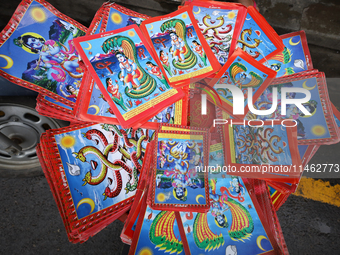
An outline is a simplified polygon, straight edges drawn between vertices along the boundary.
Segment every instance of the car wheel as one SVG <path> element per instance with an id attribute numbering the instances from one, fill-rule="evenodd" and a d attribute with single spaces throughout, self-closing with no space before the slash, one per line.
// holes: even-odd
<path id="1" fill-rule="evenodd" d="M 0 97 L 0 132 L 22 147 L 22 151 L 17 154 L 10 153 L 0 148 L 0 177 L 28 177 L 42 175 L 43 173 L 36 152 L 35 147 L 39 142 L 41 134 L 47 131 L 45 130 L 58 128 L 67 125 L 67 122 L 60 121 L 47 117 L 39 115 L 37 111 L 34 109 L 35 103 L 35 98 L 19 97 L 7 97 L 5 99 Z"/>

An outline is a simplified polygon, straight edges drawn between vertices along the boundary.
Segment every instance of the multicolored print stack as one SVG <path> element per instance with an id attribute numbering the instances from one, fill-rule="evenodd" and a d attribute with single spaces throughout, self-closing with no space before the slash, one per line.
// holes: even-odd
<path id="1" fill-rule="evenodd" d="M 279 36 L 256 9 L 239 4 L 196 0 L 188 1 L 175 12 L 162 16 L 152 18 L 107 1 L 97 12 L 89 29 L 62 14 L 44 0 L 23 0 L 0 36 L 0 75 L 17 84 L 39 92 L 36 109 L 42 115 L 69 121 L 71 126 L 48 131 L 42 135 L 37 151 L 42 167 L 61 215 L 69 240 L 74 243 L 85 241 L 118 218 L 125 222 L 121 235 L 122 242 L 131 245 L 130 254 L 288 254 L 276 212 L 298 185 L 304 168 L 320 146 L 339 142 L 340 114 L 329 99 L 325 75 L 313 68 L 305 33 L 301 31 Z"/>

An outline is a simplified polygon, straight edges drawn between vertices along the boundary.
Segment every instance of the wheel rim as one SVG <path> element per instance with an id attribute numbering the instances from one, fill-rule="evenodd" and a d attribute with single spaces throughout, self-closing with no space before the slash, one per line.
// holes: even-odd
<path id="1" fill-rule="evenodd" d="M 32 168 L 40 165 L 35 148 L 40 139 L 40 135 L 49 129 L 58 128 L 58 124 L 53 119 L 40 115 L 33 109 L 25 106 L 13 104 L 0 104 L 0 132 L 8 137 L 22 147 L 22 151 L 17 155 L 11 154 L 4 150 L 0 149 L 0 169 L 14 169 L 19 170 Z"/>

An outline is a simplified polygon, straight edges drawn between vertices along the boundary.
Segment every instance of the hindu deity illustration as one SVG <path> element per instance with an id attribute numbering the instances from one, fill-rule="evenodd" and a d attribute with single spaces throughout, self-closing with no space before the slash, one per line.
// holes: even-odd
<path id="1" fill-rule="evenodd" d="M 48 89 L 53 92 L 58 93 L 62 96 L 71 100 L 75 100 L 77 93 L 76 89 L 69 86 L 74 83 L 78 82 L 83 77 L 83 70 L 79 64 L 78 59 L 78 54 L 75 49 L 72 39 L 85 33 L 71 25 L 59 19 L 55 19 L 50 29 L 50 38 L 46 39 L 37 33 L 31 32 L 27 32 L 18 37 L 13 40 L 14 44 L 27 52 L 38 56 L 38 58 L 28 63 L 28 69 L 22 73 L 22 77 L 23 79 Z"/>
<path id="2" fill-rule="evenodd" d="M 238 196 L 240 197 L 245 194 L 245 189 L 243 185 L 241 183 L 238 176 L 231 176 L 230 186 L 229 190 L 232 191 L 233 191 L 240 195 Z"/>
<path id="3" fill-rule="evenodd" d="M 189 187 L 193 189 L 204 187 L 204 181 L 202 181 L 196 170 L 196 166 L 202 166 L 202 158 L 201 149 L 196 142 L 178 142 L 161 140 L 159 143 L 158 155 L 159 153 L 158 164 L 158 168 L 165 168 L 165 170 L 160 170 L 159 179 L 158 187 L 168 189 L 166 188 L 172 187 L 172 193 L 174 198 L 183 202 L 187 200 Z"/>
<path id="4" fill-rule="evenodd" d="M 173 75 L 171 71 L 171 66 L 170 68 L 168 53 L 166 53 L 162 50 L 160 50 L 159 55 L 160 60 L 164 68 L 169 74 L 171 76 Z"/>
<path id="5" fill-rule="evenodd" d="M 204 249 L 206 251 L 213 249 L 217 249 L 225 244 L 225 240 L 226 236 L 222 232 L 219 234 L 213 232 L 209 226 L 208 217 L 210 213 L 214 218 L 215 225 L 220 228 L 225 229 L 229 229 L 228 232 L 229 237 L 234 241 L 243 241 L 251 237 L 254 227 L 253 220 L 249 212 L 241 203 L 245 201 L 244 195 L 233 195 L 232 189 L 235 189 L 234 182 L 232 182 L 230 187 L 221 186 L 220 191 L 217 190 L 217 179 L 210 178 L 209 181 L 210 209 L 208 213 L 198 213 L 195 218 L 193 228 L 193 235 L 195 243 L 200 249 Z M 229 225 L 226 215 L 226 212 L 230 212 L 232 221 Z"/>
<path id="6" fill-rule="evenodd" d="M 107 79 L 106 77 L 106 84 L 107 90 L 111 95 L 119 100 L 121 97 L 121 93 L 120 95 L 118 82 L 116 79 L 114 84 L 112 80 L 109 76 Z"/>
<path id="7" fill-rule="evenodd" d="M 195 40 L 192 41 L 192 42 L 195 48 L 192 49 L 197 53 L 206 67 L 207 63 L 206 64 L 207 57 L 203 49 L 203 48 L 200 43 Z"/>
<path id="8" fill-rule="evenodd" d="M 186 33 L 186 25 L 182 20 L 178 19 L 172 19 L 163 23 L 160 27 L 160 29 L 163 33 L 166 32 L 170 35 L 171 41 L 171 46 L 168 53 L 172 53 L 172 59 L 173 57 L 172 64 L 174 68 L 182 70 L 189 69 L 195 66 L 197 62 L 197 58 L 193 51 L 190 48 L 187 42 Z M 163 58 L 165 57 L 163 54 Z"/>
<path id="9" fill-rule="evenodd" d="M 56 80 L 60 82 L 65 81 L 66 77 L 66 73 L 74 78 L 78 78 L 82 77 L 82 70 L 79 66 L 78 59 L 72 40 L 68 40 L 69 48 L 64 45 L 53 40 L 46 40 L 39 35 L 34 33 L 26 33 L 13 41 L 18 47 L 25 47 L 27 51 L 33 54 L 39 54 L 39 58 L 36 64 L 37 64 L 36 69 L 42 68 L 48 69 L 52 68 L 54 70 L 58 73 L 51 73 L 51 76 Z"/>
<path id="10" fill-rule="evenodd" d="M 256 87 L 260 86 L 263 82 L 263 80 L 258 74 L 253 71 L 250 71 L 249 74 L 247 72 L 248 70 L 244 64 L 238 62 L 234 62 L 230 67 L 229 70 L 231 77 L 232 82 L 240 87 L 240 89 L 245 88 L 252 87 Z"/>
<path id="11" fill-rule="evenodd" d="M 115 80 L 115 84 L 109 76 L 105 81 L 106 83 L 106 87 L 108 92 L 111 96 L 111 97 L 124 111 L 128 111 L 128 109 L 125 104 L 124 101 L 124 99 L 119 91 L 119 85 L 117 80 Z M 111 109 L 110 107 L 109 110 L 113 114 L 114 114 Z M 106 101 L 104 98 L 102 99 Z"/>
<path id="12" fill-rule="evenodd" d="M 173 174 L 172 184 L 174 188 L 173 191 L 173 195 L 178 199 L 184 201 L 186 201 L 187 195 L 187 188 L 185 187 L 192 185 L 190 174 L 188 171 L 189 165 L 187 161 L 182 161 L 183 154 L 180 154 L 178 160 L 176 160 L 175 167 L 175 174 Z"/>
<path id="13" fill-rule="evenodd" d="M 65 98 L 77 98 L 78 96 L 79 91 L 79 87 L 75 88 L 71 85 L 67 85 L 66 84 L 65 89 L 67 93 L 66 94 L 64 90 L 63 89 L 63 84 L 60 84 L 60 85 L 59 89 L 62 94 L 63 94 Z"/>
<path id="14" fill-rule="evenodd" d="M 185 45 L 183 39 L 179 38 L 177 34 L 174 32 L 170 32 L 171 41 L 172 49 L 171 47 L 171 52 L 176 62 L 182 62 L 185 60 L 184 55 L 185 50 Z"/>
<path id="15" fill-rule="evenodd" d="M 167 176 L 171 176 L 171 180 L 173 188 L 173 194 L 175 198 L 184 202 L 186 201 L 188 193 L 187 188 L 189 186 L 193 185 L 191 178 L 195 175 L 194 169 L 190 169 L 190 172 L 189 169 L 189 165 L 188 161 L 184 160 L 183 159 L 184 154 L 180 154 L 179 153 L 178 158 L 175 162 L 175 166 L 173 171 L 165 171 L 165 175 Z"/>
<path id="16" fill-rule="evenodd" d="M 140 72 L 137 68 L 137 67 L 136 63 L 132 60 L 127 58 L 124 54 L 124 53 L 118 51 L 115 55 L 119 62 L 119 67 L 121 71 L 120 76 L 120 80 L 124 82 L 124 85 L 128 87 L 128 92 L 131 92 L 132 88 L 132 84 L 134 85 L 134 89 L 139 90 L 140 88 L 140 83 L 138 79 L 139 75 L 140 77 Z"/>
<path id="17" fill-rule="evenodd" d="M 155 79 L 147 72 L 142 67 L 138 59 L 136 47 L 135 42 L 129 38 L 125 36 L 118 35 L 109 38 L 104 41 L 102 45 L 102 50 L 109 56 L 113 55 L 119 64 L 119 72 L 115 74 L 116 80 L 122 82 L 125 89 L 122 91 L 124 95 L 125 99 L 125 103 L 130 109 L 132 106 L 131 99 L 138 99 L 145 98 L 152 94 L 157 88 L 157 83 Z M 121 106 L 123 110 L 127 111 L 128 110 L 125 106 L 123 101 L 119 100 L 115 97 L 112 97 L 115 103 Z M 96 66 L 100 65 L 107 66 L 104 62 L 109 60 L 102 59 L 93 64 Z"/>
<path id="18" fill-rule="evenodd" d="M 150 61 L 148 61 L 147 63 L 146 61 L 146 65 L 151 69 L 149 70 L 147 70 L 150 74 L 155 75 L 165 86 L 165 87 L 169 89 L 170 87 L 167 82 L 159 67 Z"/>

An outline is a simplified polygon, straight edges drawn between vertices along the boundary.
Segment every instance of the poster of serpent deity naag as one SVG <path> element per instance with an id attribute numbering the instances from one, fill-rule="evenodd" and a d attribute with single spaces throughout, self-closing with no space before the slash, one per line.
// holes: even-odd
<path id="1" fill-rule="evenodd" d="M 200 30 L 213 52 L 218 61 L 221 65 L 225 64 L 229 57 L 233 52 L 235 48 L 239 34 L 241 30 L 241 26 L 247 12 L 247 10 L 245 6 L 235 3 L 211 1 L 203 1 L 196 0 L 192 1 L 186 1 L 185 4 L 191 6 L 191 8 Z"/>
<path id="2" fill-rule="evenodd" d="M 265 19 L 252 5 L 247 8 L 247 14 L 242 27 L 241 32 L 237 40 L 237 44 L 236 48 L 240 48 L 246 52 L 262 64 L 274 56 L 280 53 L 284 50 L 284 45 L 281 38 L 278 35 Z"/>
<path id="3" fill-rule="evenodd" d="M 116 116 L 120 124 L 124 127 L 131 127 L 137 125 L 141 125 L 170 105 L 184 97 L 182 90 L 170 87 L 156 63 L 149 47 L 137 24 L 106 33 L 98 34 L 75 39 L 75 45 L 84 62 L 107 102 Z M 143 54 L 139 54 L 142 50 Z"/>
<path id="4" fill-rule="evenodd" d="M 142 22 L 141 28 L 148 40 L 152 48 L 159 66 L 164 70 L 164 74 L 166 78 L 171 86 L 182 86 L 189 83 L 190 78 L 203 78 L 219 70 L 221 67 L 199 29 L 190 7 L 186 6 L 168 15 L 152 18 Z"/>

